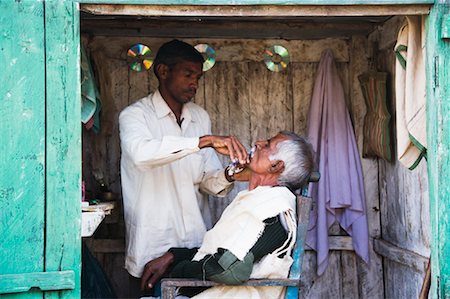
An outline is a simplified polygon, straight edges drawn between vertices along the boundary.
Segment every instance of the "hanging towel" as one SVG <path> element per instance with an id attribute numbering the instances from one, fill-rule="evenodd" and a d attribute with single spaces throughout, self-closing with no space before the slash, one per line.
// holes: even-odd
<path id="1" fill-rule="evenodd" d="M 100 98 L 97 86 L 95 82 L 93 71 L 87 55 L 83 46 L 81 46 L 81 121 L 85 124 L 87 129 L 93 127 L 96 132 L 98 132 L 100 125 L 100 121 L 99 116 L 101 105 Z"/>
<path id="2" fill-rule="evenodd" d="M 407 16 L 405 22 L 400 30 L 395 48 L 396 60 L 396 74 L 395 78 L 396 100 L 397 153 L 399 161 L 405 166 L 411 170 L 415 168 L 423 157 L 426 157 L 427 138 L 426 133 L 426 82 L 425 67 L 424 63 L 425 59 L 425 29 L 424 18 L 420 16 Z"/>
<path id="3" fill-rule="evenodd" d="M 368 229 L 365 204 L 365 196 L 361 163 L 352 125 L 345 101 L 343 88 L 338 75 L 334 60 L 332 51 L 327 49 L 322 54 L 315 83 L 309 112 L 308 127 L 308 136 L 316 153 L 321 178 L 318 183 L 310 184 L 310 194 L 314 201 L 314 207 L 310 214 L 310 219 L 306 243 L 310 247 L 317 251 L 317 272 L 319 276 L 327 269 L 329 248 L 328 237 L 328 229 L 337 220 L 341 226 L 352 238 L 354 250 L 365 262 L 369 263 L 368 240 Z"/>
<path id="4" fill-rule="evenodd" d="M 89 122 L 85 123 L 85 128 L 88 130 L 92 129 L 95 133 L 99 133 L 100 131 L 100 118 L 101 104 L 100 100 L 97 100 L 96 103 L 96 107 L 95 111 L 93 115 L 88 121 Z"/>

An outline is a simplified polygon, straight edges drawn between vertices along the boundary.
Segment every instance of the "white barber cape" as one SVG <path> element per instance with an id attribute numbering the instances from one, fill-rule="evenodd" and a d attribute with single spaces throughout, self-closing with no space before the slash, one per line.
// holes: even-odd
<path id="1" fill-rule="evenodd" d="M 288 239 L 282 246 L 253 265 L 253 269 L 250 278 L 287 278 L 292 262 L 291 251 L 296 241 L 296 218 L 295 214 L 296 196 L 285 187 L 275 187 L 261 186 L 249 191 L 241 191 L 232 202 L 224 211 L 218 222 L 206 234 L 202 245 L 192 260 L 201 260 L 205 255 L 217 253 L 218 248 L 223 248 L 232 252 L 238 259 L 242 260 L 256 242 L 264 230 L 264 220 L 281 214 L 284 218 L 288 232 Z M 285 287 L 267 286 L 260 287 L 240 286 L 217 286 L 208 289 L 193 297 L 197 299 L 204 298 L 260 298 L 266 299 L 284 298 Z"/>
<path id="2" fill-rule="evenodd" d="M 198 145 L 200 136 L 211 134 L 211 126 L 209 117 L 206 111 L 194 103 L 188 103 L 183 106 L 181 127 L 177 124 L 175 116 L 158 91 L 142 99 L 123 110 L 119 117 L 121 148 L 121 177 L 126 233 L 126 246 L 125 267 L 132 276 L 140 277 L 147 262 L 160 256 L 172 247 L 199 247 L 206 231 L 211 225 L 211 220 L 206 193 L 223 197 L 232 189 L 232 184 L 226 180 L 221 164 L 213 149 L 199 149 Z"/>

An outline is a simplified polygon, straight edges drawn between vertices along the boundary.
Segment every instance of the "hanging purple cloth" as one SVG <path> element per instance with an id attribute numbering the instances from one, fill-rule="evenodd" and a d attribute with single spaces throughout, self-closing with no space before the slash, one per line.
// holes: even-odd
<path id="1" fill-rule="evenodd" d="M 310 185 L 310 193 L 315 203 L 314 208 L 311 212 L 306 244 L 317 252 L 317 272 L 319 276 L 327 269 L 329 248 L 328 239 L 328 229 L 337 220 L 341 226 L 352 238 L 354 250 L 367 264 L 369 260 L 368 243 L 368 230 L 365 203 L 365 196 L 361 163 L 352 125 L 345 101 L 343 88 L 338 75 L 334 60 L 332 51 L 328 48 L 322 54 L 318 70 L 309 112 L 308 127 L 308 137 L 316 152 L 319 169 L 321 176 L 320 181 Z"/>

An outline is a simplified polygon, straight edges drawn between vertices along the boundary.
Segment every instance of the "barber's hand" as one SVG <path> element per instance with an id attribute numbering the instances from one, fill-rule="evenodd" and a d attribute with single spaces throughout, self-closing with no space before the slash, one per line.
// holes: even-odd
<path id="1" fill-rule="evenodd" d="M 236 137 L 232 136 L 226 136 L 209 135 L 200 137 L 199 148 L 209 147 L 213 147 L 217 152 L 223 155 L 229 155 L 229 156 L 233 162 L 237 158 L 241 164 L 244 165 L 249 162 L 248 154 L 245 148 L 242 144 Z"/>
<path id="2" fill-rule="evenodd" d="M 251 172 L 249 168 L 247 167 L 246 167 L 240 172 L 236 173 L 233 175 L 233 179 L 236 181 L 248 181 L 250 180 Z"/>
<path id="3" fill-rule="evenodd" d="M 165 274 L 173 262 L 174 258 L 173 254 L 167 251 L 164 255 L 149 262 L 145 265 L 143 274 L 141 278 L 141 290 L 144 291 L 152 289 L 157 281 Z"/>

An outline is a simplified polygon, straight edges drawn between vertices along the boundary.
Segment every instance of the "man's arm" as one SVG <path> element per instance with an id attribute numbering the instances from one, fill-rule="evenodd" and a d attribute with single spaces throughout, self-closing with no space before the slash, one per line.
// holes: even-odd
<path id="1" fill-rule="evenodd" d="M 169 276 L 173 278 L 183 278 L 206 279 L 229 284 L 238 284 L 246 281 L 249 279 L 254 263 L 259 261 L 262 257 L 272 252 L 283 245 L 288 236 L 278 217 L 274 217 L 265 220 L 266 225 L 263 233 L 242 261 L 236 258 L 230 251 L 220 248 L 217 253 L 205 256 L 201 261 L 192 261 L 193 256 L 197 253 L 197 248 L 190 249 L 184 248 L 172 248 L 162 256 L 147 263 L 145 267 L 141 280 L 141 290 L 152 289 L 156 282 L 162 278 L 170 270 Z"/>
<path id="2" fill-rule="evenodd" d="M 225 136 L 208 135 L 202 136 L 199 140 L 199 148 L 211 147 L 215 149 L 219 153 L 223 155 L 228 155 L 232 161 L 236 159 L 242 164 L 248 163 L 248 154 L 245 148 L 242 144 L 236 137 L 232 136 Z"/>
<path id="3" fill-rule="evenodd" d="M 137 166 L 142 168 L 159 166 L 170 163 L 200 150 L 199 145 L 199 137 L 164 136 L 160 139 L 155 138 L 147 126 L 144 115 L 144 111 L 138 108 L 131 107 L 122 112 L 119 117 L 120 136 L 121 146 L 121 150 L 127 154 Z"/>
<path id="4" fill-rule="evenodd" d="M 185 260 L 191 260 L 197 252 L 198 248 L 194 248 L 190 249 L 186 248 L 173 248 L 160 257 L 149 262 L 145 265 L 143 273 L 141 279 L 141 290 L 143 291 L 148 289 L 152 289 L 156 282 L 160 280 L 170 269 L 172 266 L 177 264 Z"/>
<path id="5" fill-rule="evenodd" d="M 263 233 L 242 261 L 236 258 L 230 251 L 220 248 L 216 254 L 208 255 L 199 261 L 183 260 L 175 264 L 169 275 L 174 278 L 188 278 L 205 279 L 228 284 L 239 284 L 248 280 L 252 271 L 254 263 L 259 261 L 264 256 L 272 252 L 283 245 L 288 236 L 278 217 L 274 217 L 265 220 L 266 225 Z M 174 249 L 170 250 L 176 256 Z"/>
<path id="6" fill-rule="evenodd" d="M 223 168 L 219 159 L 213 149 L 204 149 L 202 153 L 205 160 L 205 165 L 204 172 L 199 185 L 199 188 L 202 193 L 220 197 L 226 196 L 232 189 L 234 185 L 234 180 L 226 177 L 226 169 Z"/>
<path id="7" fill-rule="evenodd" d="M 203 193 L 221 197 L 226 196 L 232 189 L 235 178 L 228 176 L 227 169 L 223 169 L 221 164 L 215 152 L 207 148 L 203 153 L 206 160 L 204 174 L 199 187 Z M 244 165 L 249 162 L 248 154 L 245 148 L 239 140 L 233 136 L 224 136 L 227 138 L 217 138 L 222 136 L 207 135 L 200 138 L 199 143 L 199 148 L 212 147 L 217 152 L 222 154 L 229 155 L 231 160 L 238 160 Z M 208 132 L 211 132 L 211 126 L 209 121 L 208 124 Z"/>
<path id="8" fill-rule="evenodd" d="M 233 159 L 238 159 L 243 161 L 247 159 L 247 154 L 241 143 L 234 136 L 225 136 L 207 135 L 200 137 L 165 136 L 161 139 L 156 139 L 153 135 L 145 121 L 144 112 L 140 108 L 131 107 L 123 112 L 119 115 L 120 138 L 122 151 L 127 153 L 138 167 L 152 167 L 167 164 L 184 157 L 192 153 L 197 152 L 202 148 L 211 147 L 221 154 L 229 155 Z"/>

